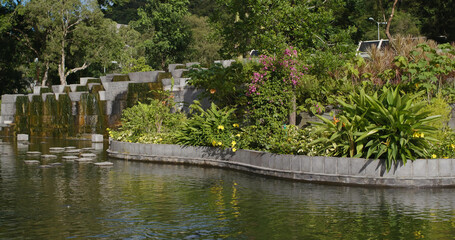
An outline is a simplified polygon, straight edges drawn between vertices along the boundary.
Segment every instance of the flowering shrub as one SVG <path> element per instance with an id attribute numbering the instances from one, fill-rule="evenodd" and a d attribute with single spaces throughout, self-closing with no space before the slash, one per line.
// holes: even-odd
<path id="1" fill-rule="evenodd" d="M 234 122 L 233 117 L 234 108 L 227 108 L 219 109 L 213 102 L 209 109 L 205 110 L 200 106 L 199 102 L 196 101 L 193 105 L 190 106 L 194 114 L 188 120 L 180 131 L 176 133 L 177 142 L 184 145 L 201 146 L 209 146 L 223 148 L 231 148 L 234 152 L 237 150 L 240 137 L 240 127 L 238 123 Z"/>
<path id="2" fill-rule="evenodd" d="M 261 90 L 267 87 L 267 83 L 272 81 L 276 81 L 283 82 L 283 86 L 296 87 L 300 83 L 302 78 L 304 75 L 303 71 L 308 70 L 305 66 L 298 61 L 298 55 L 297 50 L 292 47 L 288 47 L 280 58 L 273 56 L 260 55 L 260 62 L 262 66 L 259 72 L 254 72 L 251 83 L 249 85 L 249 90 L 247 96 L 261 95 Z"/>
<path id="3" fill-rule="evenodd" d="M 255 149 L 268 149 L 271 147 L 263 140 L 281 135 L 281 130 L 284 124 L 289 124 L 288 119 L 291 113 L 295 113 L 295 89 L 300 83 L 306 69 L 306 67 L 297 60 L 298 55 L 296 49 L 290 47 L 284 51 L 283 56 L 260 56 L 260 60 L 261 68 L 258 72 L 254 72 L 248 85 L 247 98 L 247 112 L 245 116 L 245 120 L 249 126 L 244 130 L 248 132 L 249 141 L 248 142 L 249 147 Z"/>
<path id="4" fill-rule="evenodd" d="M 431 145 L 431 149 L 429 151 L 431 152 L 432 158 L 455 158 L 455 131 L 454 133 L 452 129 L 445 129 L 439 133 L 438 137 L 440 141 L 436 142 Z"/>

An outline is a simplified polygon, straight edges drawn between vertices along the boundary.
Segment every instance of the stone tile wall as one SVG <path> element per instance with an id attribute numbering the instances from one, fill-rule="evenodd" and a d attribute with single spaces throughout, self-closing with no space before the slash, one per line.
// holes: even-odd
<path id="1" fill-rule="evenodd" d="M 240 150 L 233 152 L 229 149 L 221 149 L 209 147 L 201 147 L 161 144 L 145 144 L 121 142 L 111 140 L 108 155 L 112 157 L 124 159 L 166 163 L 191 164 L 230 168 L 270 176 L 299 180 L 340 184 L 403 187 L 442 187 L 455 186 L 455 159 L 418 159 L 414 161 L 408 161 L 405 166 L 399 165 L 394 167 L 387 173 L 383 160 L 371 160 L 355 158 L 315 157 L 296 155 L 284 155 L 248 150 Z"/>

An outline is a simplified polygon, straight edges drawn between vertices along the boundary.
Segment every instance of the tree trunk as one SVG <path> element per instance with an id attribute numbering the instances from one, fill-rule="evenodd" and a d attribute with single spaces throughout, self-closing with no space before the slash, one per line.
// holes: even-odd
<path id="1" fill-rule="evenodd" d="M 47 81 L 48 77 L 49 65 L 49 61 L 46 61 L 45 66 L 44 74 L 42 80 L 42 85 L 43 87 L 46 86 Z"/>
<path id="2" fill-rule="evenodd" d="M 394 2 L 392 8 L 391 14 L 388 21 L 387 20 L 386 34 L 390 42 L 391 40 L 392 42 L 392 38 L 390 34 L 390 27 L 392 20 L 393 19 L 396 6 L 396 5 L 398 1 L 399 0 L 394 0 Z"/>
<path id="3" fill-rule="evenodd" d="M 63 34 L 63 38 L 61 44 L 61 58 L 60 63 L 58 66 L 58 72 L 60 79 L 60 84 L 62 85 L 66 85 L 65 67 L 65 40 L 66 34 Z"/>

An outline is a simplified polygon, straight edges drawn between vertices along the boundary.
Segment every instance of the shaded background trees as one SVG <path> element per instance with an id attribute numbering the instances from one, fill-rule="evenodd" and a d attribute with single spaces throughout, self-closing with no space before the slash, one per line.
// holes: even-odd
<path id="1" fill-rule="evenodd" d="M 64 1 L 55 0 L 51 1 L 37 0 L 26 1 L 14 0 L 2 0 L 0 6 L 0 43 L 2 47 L 0 59 L 0 78 L 3 84 L 2 93 L 25 91 L 27 83 L 34 80 L 39 84 L 54 84 L 66 81 L 72 83 L 82 76 L 98 76 L 105 73 L 122 71 L 122 67 L 141 58 L 146 59 L 145 64 L 155 69 L 165 69 L 170 62 L 198 61 L 206 65 L 218 59 L 244 55 L 254 48 L 265 54 L 273 54 L 280 51 L 287 45 L 295 46 L 307 55 L 311 71 L 323 74 L 337 64 L 338 54 L 352 52 L 358 41 L 377 39 L 377 24 L 367 20 L 370 16 L 378 21 L 387 21 L 394 1 L 390 0 L 339 0 L 323 1 L 319 0 L 303 1 L 276 0 L 272 1 L 242 0 L 109 0 L 86 1 L 72 0 L 72 6 L 78 6 L 66 19 L 68 20 L 81 14 L 83 9 L 89 14 L 74 26 L 63 44 L 56 36 L 61 36 L 56 19 L 45 17 Z M 453 13 L 454 0 L 416 1 L 398 1 L 394 18 L 390 27 L 390 33 L 426 37 L 442 42 L 455 41 L 455 17 Z M 381 38 L 385 38 L 385 26 L 380 25 Z M 58 64 L 62 65 L 62 59 L 66 59 L 58 77 Z"/>

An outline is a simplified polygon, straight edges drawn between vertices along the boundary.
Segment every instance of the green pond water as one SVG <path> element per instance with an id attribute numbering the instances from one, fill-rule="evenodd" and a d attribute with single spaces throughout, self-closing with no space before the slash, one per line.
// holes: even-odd
<path id="1" fill-rule="evenodd" d="M 32 139 L 30 144 L 18 144 L 5 137 L 0 143 L 0 239 L 455 239 L 455 189 L 414 189 L 372 188 L 337 186 L 288 181 L 229 170 L 180 165 L 154 164 L 108 159 L 102 146 L 86 141 L 76 141 L 52 139 Z M 24 164 L 24 160 L 32 158 L 27 156 L 26 151 L 41 151 L 48 154 L 49 147 L 74 146 L 78 148 L 88 148 L 98 156 L 96 161 L 112 161 L 114 166 L 101 168 L 91 164 L 63 163 L 61 156 L 50 162 L 62 162 L 61 167 L 41 168 Z"/>

